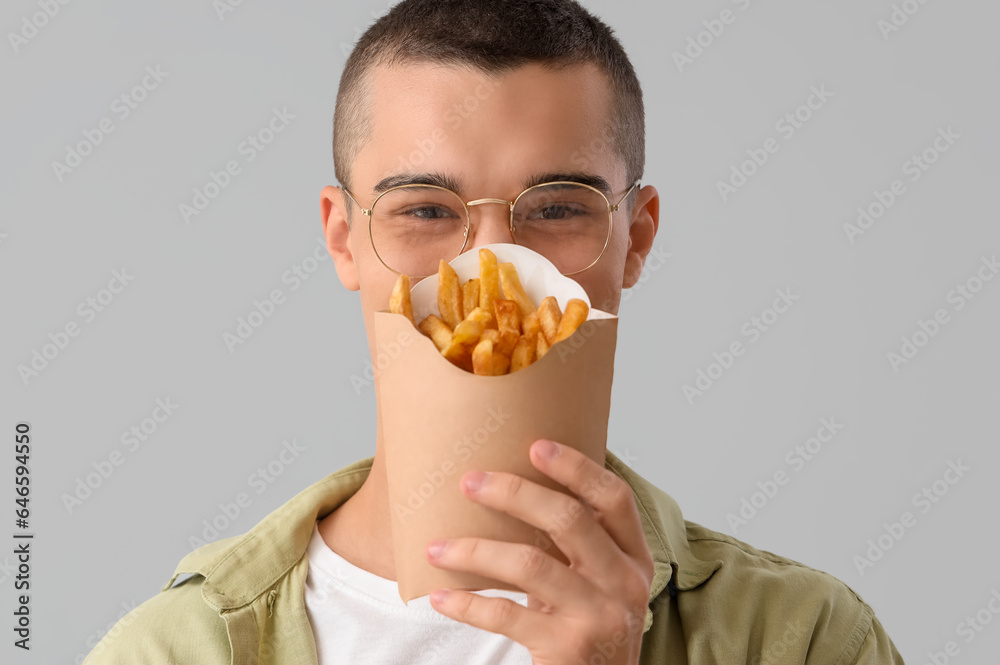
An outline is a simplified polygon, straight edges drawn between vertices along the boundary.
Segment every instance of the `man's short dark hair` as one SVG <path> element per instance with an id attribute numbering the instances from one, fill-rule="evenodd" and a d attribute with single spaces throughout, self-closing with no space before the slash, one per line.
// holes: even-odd
<path id="1" fill-rule="evenodd" d="M 502 75 L 524 65 L 537 62 L 553 68 L 594 62 L 609 79 L 612 109 L 604 139 L 625 164 L 627 185 L 642 177 L 645 159 L 644 112 L 641 86 L 624 49 L 609 27 L 573 0 L 402 0 L 364 32 L 347 61 L 340 83 L 334 116 L 333 149 L 336 179 L 350 189 L 352 164 L 364 143 L 369 139 L 371 129 L 369 99 L 371 73 L 376 66 L 418 62 L 474 67 L 488 75 Z M 581 146 L 581 154 L 588 154 L 589 146 Z"/>

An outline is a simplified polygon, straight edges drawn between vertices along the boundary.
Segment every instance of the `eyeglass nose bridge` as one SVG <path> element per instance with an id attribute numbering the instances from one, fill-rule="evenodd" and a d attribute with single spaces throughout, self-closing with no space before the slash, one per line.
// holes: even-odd
<path id="1" fill-rule="evenodd" d="M 508 226 L 512 237 L 514 232 L 513 225 L 513 209 L 516 202 L 508 200 L 495 198 L 484 198 L 465 202 L 467 207 L 475 206 L 490 203 L 500 204 L 508 207 L 510 215 L 509 216 Z M 471 226 L 471 214 L 469 217 L 470 228 Z M 466 235 L 468 238 L 468 233 L 469 229 L 467 228 Z"/>

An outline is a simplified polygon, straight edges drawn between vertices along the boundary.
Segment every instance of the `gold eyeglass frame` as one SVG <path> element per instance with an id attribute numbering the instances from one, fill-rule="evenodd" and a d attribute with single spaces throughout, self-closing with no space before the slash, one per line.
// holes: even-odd
<path id="1" fill-rule="evenodd" d="M 567 276 L 580 273 L 596 264 L 603 256 L 610 241 L 613 227 L 613 213 L 618 211 L 621 204 L 639 185 L 641 181 L 637 179 L 616 204 L 611 204 L 606 195 L 598 189 L 590 185 L 572 181 L 554 181 L 537 184 L 524 190 L 512 201 L 495 198 L 486 198 L 473 200 L 466 202 L 454 191 L 441 186 L 417 183 L 400 185 L 387 189 L 376 197 L 369 208 L 362 207 L 351 192 L 346 187 L 340 186 L 346 195 L 360 208 L 362 213 L 369 218 L 369 237 L 373 250 L 381 263 L 389 270 L 397 275 L 401 273 L 388 265 L 379 253 L 374 241 L 372 229 L 372 212 L 379 199 L 394 190 L 421 187 L 434 188 L 454 195 L 457 200 L 462 202 L 466 215 L 463 245 L 455 256 L 448 259 L 450 261 L 464 252 L 468 243 L 471 221 L 470 206 L 494 203 L 508 206 L 510 214 L 508 228 L 513 244 L 518 244 L 514 235 L 513 218 L 513 211 L 518 201 L 526 194 L 535 189 L 558 184 L 573 185 L 587 188 L 597 193 L 608 205 L 608 229 L 604 245 L 598 257 L 584 268 L 568 273 L 561 273 Z M 427 275 L 420 276 L 409 275 L 410 277 L 421 278 L 431 276 Z"/>

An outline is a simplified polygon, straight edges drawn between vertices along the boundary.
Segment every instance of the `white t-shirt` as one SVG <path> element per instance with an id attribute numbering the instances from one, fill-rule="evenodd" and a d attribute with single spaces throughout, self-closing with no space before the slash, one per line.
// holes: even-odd
<path id="1" fill-rule="evenodd" d="M 429 595 L 413 599 L 405 606 L 399 595 L 397 583 L 355 566 L 330 549 L 315 526 L 308 548 L 308 573 L 305 592 L 305 605 L 317 643 L 319 665 L 365 664 L 398 665 L 531 665 L 531 656 L 526 647 L 506 637 L 452 619 L 436 611 L 430 604 Z M 494 589 L 475 592 L 483 596 L 508 598 L 526 607 L 526 593 Z"/>

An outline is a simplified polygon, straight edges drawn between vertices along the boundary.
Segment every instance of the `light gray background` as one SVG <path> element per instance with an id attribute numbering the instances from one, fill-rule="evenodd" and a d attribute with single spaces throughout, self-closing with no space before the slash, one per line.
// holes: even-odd
<path id="1" fill-rule="evenodd" d="M 989 282 L 959 311 L 947 295 L 1000 250 L 995 204 L 1000 136 L 996 130 L 999 4 L 982 1 L 903 3 L 920 9 L 886 39 L 877 22 L 891 20 L 891 0 L 680 2 L 653 9 L 635 0 L 587 1 L 586 5 L 616 28 L 638 70 L 646 94 L 648 159 L 644 183 L 658 186 L 663 208 L 655 248 L 668 256 L 622 305 L 609 448 L 678 500 L 688 519 L 733 535 L 726 517 L 780 469 L 791 478 L 735 536 L 839 577 L 871 604 L 908 662 L 921 663 L 954 640 L 962 651 L 952 662 L 985 662 L 1000 646 L 1000 618 L 966 644 L 955 625 L 983 609 L 1000 583 L 997 570 L 997 344 L 1000 279 Z M 330 261 L 309 263 L 320 236 L 319 191 L 334 180 L 330 147 L 333 102 L 346 51 L 386 3 L 246 1 L 221 17 L 211 2 L 70 2 L 15 53 L 9 36 L 40 10 L 37 1 L 17 0 L 3 5 L 0 272 L 3 344 L 1 486 L 11 486 L 15 422 L 32 424 L 33 651 L 14 650 L 9 626 L 0 652 L 5 663 L 75 663 L 124 611 L 155 594 L 208 522 L 242 491 L 253 500 L 220 535 L 239 535 L 310 483 L 374 451 L 374 393 L 363 383 L 368 361 L 358 296 L 340 286 Z M 177 209 L 231 159 L 243 170 L 206 210 L 186 224 Z M 222 337 L 275 288 L 287 298 L 247 342 L 230 354 Z M 852 245 L 843 229 L 896 178 L 908 191 Z M 725 203 L 716 185 L 771 136 L 781 148 Z M 107 116 L 115 130 L 60 183 L 51 166 Z M 951 320 L 897 372 L 886 358 L 940 308 Z M 26 386 L 17 369 L 71 321 L 81 332 Z M 907 510 L 917 523 L 862 576 L 854 560 Z M 747 350 L 692 404 L 681 390 L 736 340 Z M 740 328 L 772 303 L 777 289 L 790 289 L 799 301 L 753 344 Z M 939 127 L 961 136 L 916 183 L 903 173 L 903 163 L 932 145 Z M 71 514 L 62 499 L 117 449 L 125 461 Z M 121 433 L 151 415 L 158 397 L 180 407 L 134 452 L 120 441 Z M 147 65 L 170 73 L 126 119 L 111 110 L 112 101 L 141 82 Z M 797 472 L 785 458 L 831 416 L 844 428 Z M 727 8 L 735 20 L 680 72 L 673 56 Z M 950 459 L 971 468 L 925 515 L 911 497 L 941 478 Z M 89 323 L 76 309 L 124 268 L 135 280 Z M 808 100 L 813 85 L 834 95 L 787 141 L 774 124 Z M 275 107 L 296 116 L 251 163 L 237 146 L 267 125 Z M 251 475 L 294 439 L 306 449 L 270 485 L 253 485 Z M 0 593 L 8 627 L 15 596 L 8 545 L 0 553 Z M 13 493 L 5 488 L 3 538 L 12 543 Z M 317 270 L 296 289 L 281 276 L 301 265 Z"/>

